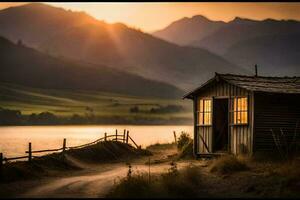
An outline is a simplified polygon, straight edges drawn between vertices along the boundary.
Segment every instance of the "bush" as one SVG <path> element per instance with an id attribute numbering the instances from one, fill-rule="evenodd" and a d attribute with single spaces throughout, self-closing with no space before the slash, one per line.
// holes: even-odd
<path id="1" fill-rule="evenodd" d="M 222 174 L 227 174 L 239 171 L 247 170 L 248 168 L 246 164 L 242 161 L 237 158 L 238 157 L 232 156 L 223 156 L 213 161 L 210 168 L 210 172 L 214 172 Z"/>
<path id="2" fill-rule="evenodd" d="M 136 198 L 141 198 L 145 197 L 149 198 L 158 197 L 199 197 L 204 196 L 201 190 L 201 176 L 199 168 L 191 165 L 186 168 L 182 170 L 178 170 L 176 164 L 172 162 L 170 168 L 168 172 L 161 175 L 151 176 L 150 182 L 148 173 L 139 174 L 119 180 L 121 181 L 106 195 L 109 197 L 116 197 L 129 198 L 127 197 Z"/>
<path id="3" fill-rule="evenodd" d="M 193 158 L 194 154 L 193 156 L 193 140 L 190 140 L 187 144 L 183 146 L 181 151 L 179 155 L 179 158 Z"/>
<path id="4" fill-rule="evenodd" d="M 184 146 L 188 145 L 192 139 L 191 138 L 189 134 L 185 132 L 182 132 L 178 139 L 177 144 L 177 148 L 180 150 L 182 150 Z"/>

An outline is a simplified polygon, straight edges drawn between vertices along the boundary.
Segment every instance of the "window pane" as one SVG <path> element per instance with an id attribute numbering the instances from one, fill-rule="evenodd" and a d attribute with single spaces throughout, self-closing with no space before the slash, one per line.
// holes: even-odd
<path id="1" fill-rule="evenodd" d="M 211 112 L 211 100 L 205 100 L 205 112 Z"/>
<path id="2" fill-rule="evenodd" d="M 203 125 L 203 113 L 198 113 L 198 124 Z"/>
<path id="3" fill-rule="evenodd" d="M 201 112 L 203 112 L 203 100 L 199 100 L 198 103 L 199 103 L 198 106 L 198 110 Z"/>
<path id="4" fill-rule="evenodd" d="M 248 121 L 247 116 L 247 112 L 242 112 L 241 115 L 241 123 L 247 123 L 248 122 L 247 119 Z"/>
<path id="5" fill-rule="evenodd" d="M 233 111 L 237 111 L 237 98 L 234 98 L 234 104 Z"/>
<path id="6" fill-rule="evenodd" d="M 205 125 L 209 125 L 210 123 L 210 113 L 204 113 L 204 123 Z"/>
<path id="7" fill-rule="evenodd" d="M 198 111 L 199 111 L 197 115 L 198 119 L 198 121 L 197 121 L 199 125 L 210 125 L 211 123 L 211 110 L 212 100 L 208 99 L 199 99 L 198 104 Z"/>
<path id="8" fill-rule="evenodd" d="M 233 123 L 236 124 L 241 124 L 248 123 L 248 101 L 247 97 L 239 97 L 234 99 L 234 105 L 233 112 L 234 110 L 233 117 Z"/>

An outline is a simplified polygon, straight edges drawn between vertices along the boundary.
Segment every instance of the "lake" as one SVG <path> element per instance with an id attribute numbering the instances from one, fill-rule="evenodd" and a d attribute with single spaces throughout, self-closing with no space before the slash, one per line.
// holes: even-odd
<path id="1" fill-rule="evenodd" d="M 160 143 L 173 142 L 174 140 L 173 131 L 176 131 L 178 137 L 181 131 L 188 132 L 192 138 L 193 136 L 193 126 L 163 125 L 155 126 L 145 125 L 101 125 L 97 126 L 14 126 L 0 127 L 0 153 L 2 152 L 5 157 L 23 156 L 28 148 L 28 143 L 31 142 L 33 151 L 35 150 L 62 148 L 63 138 L 67 138 L 67 146 L 74 146 L 88 143 L 103 137 L 105 132 L 109 135 L 115 133 L 116 128 L 119 133 L 123 134 L 124 129 L 129 130 L 129 134 L 137 144 L 143 147 L 159 142 Z"/>

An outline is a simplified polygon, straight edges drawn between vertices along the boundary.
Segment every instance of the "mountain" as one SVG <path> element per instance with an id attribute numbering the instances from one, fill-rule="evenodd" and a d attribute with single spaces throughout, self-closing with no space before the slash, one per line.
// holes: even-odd
<path id="1" fill-rule="evenodd" d="M 258 69 L 259 73 L 266 75 L 281 75 L 296 76 L 294 75 L 300 76 L 300 33 L 292 33 L 288 34 L 279 35 L 277 34 L 257 37 L 245 40 L 238 42 L 229 48 L 223 56 L 228 59 L 241 66 L 248 68 L 253 68 L 254 64 L 258 64 Z"/>
<path id="2" fill-rule="evenodd" d="M 22 6 L 5 9 L 0 12 L 0 34 L 14 41 L 21 39 L 23 43 L 51 55 L 99 65 L 104 65 L 121 70 L 134 73 L 141 76 L 155 80 L 169 83 L 186 90 L 190 89 L 198 85 L 216 72 L 225 73 L 248 73 L 244 69 L 240 68 L 221 57 L 203 49 L 191 47 L 182 47 L 165 41 L 135 29 L 130 28 L 123 24 L 118 23 L 114 24 L 110 24 L 97 20 L 82 12 L 74 12 L 38 3 L 33 3 Z"/>
<path id="3" fill-rule="evenodd" d="M 283 35 L 300 33 L 300 22 L 293 20 L 280 20 L 268 19 L 260 21 L 240 18 L 236 17 L 235 19 L 229 22 L 225 25 L 211 34 L 192 43 L 189 45 L 204 48 L 208 50 L 217 54 L 222 55 L 232 46 L 239 42 L 253 38 L 257 37 L 277 35 Z"/>
<path id="4" fill-rule="evenodd" d="M 254 65 L 258 64 L 261 75 L 276 75 L 280 76 L 285 75 L 300 75 L 300 51 L 299 47 L 300 25 L 300 21 L 290 20 L 280 20 L 268 19 L 259 21 L 257 20 L 245 19 L 237 17 L 233 20 L 226 23 L 211 21 L 199 16 L 195 16 L 191 18 L 187 18 L 174 22 L 166 28 L 161 31 L 154 34 L 167 40 L 177 43 L 206 49 L 247 70 L 253 71 Z M 199 21 L 207 22 L 210 25 L 206 27 L 195 23 L 197 17 Z M 187 44 L 187 40 L 192 41 Z M 198 33 L 198 39 L 195 39 Z M 210 27 L 214 27 L 213 31 Z M 188 36 L 185 39 L 184 35 Z"/>
<path id="5" fill-rule="evenodd" d="M 129 95 L 168 98 L 180 97 L 183 92 L 176 87 L 163 83 L 146 79 L 126 72 L 104 66 L 99 66 L 71 61 L 64 59 L 52 57 L 27 47 L 20 43 L 17 45 L 2 37 L 0 37 L 0 82 L 4 82 L 17 84 L 25 86 L 51 89 L 92 90 L 105 92 L 120 93 Z"/>
<path id="6" fill-rule="evenodd" d="M 227 23 L 220 21 L 212 21 L 201 15 L 197 15 L 190 18 L 185 17 L 172 23 L 165 28 L 161 30 L 153 32 L 152 34 L 157 37 L 176 44 L 181 45 L 189 45 L 193 43 L 195 41 L 197 41 L 211 34 L 215 31 L 224 26 Z"/>

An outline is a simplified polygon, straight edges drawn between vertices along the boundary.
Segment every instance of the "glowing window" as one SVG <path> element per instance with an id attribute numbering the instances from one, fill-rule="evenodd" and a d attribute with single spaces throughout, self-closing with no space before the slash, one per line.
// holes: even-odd
<path id="1" fill-rule="evenodd" d="M 233 113 L 234 115 L 233 120 L 233 124 L 247 124 L 248 122 L 248 98 L 246 97 L 236 97 L 238 98 L 234 98 Z"/>
<path id="2" fill-rule="evenodd" d="M 198 101 L 198 105 L 197 108 L 198 108 L 197 112 L 198 120 L 197 119 L 198 125 L 211 125 L 211 112 L 212 100 L 208 99 L 201 99 Z"/>

